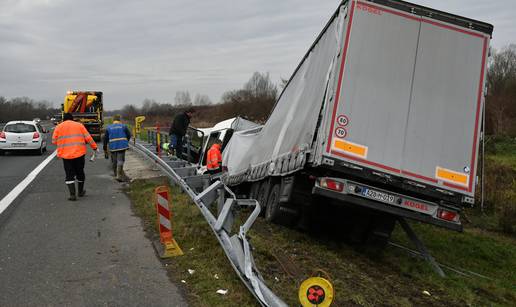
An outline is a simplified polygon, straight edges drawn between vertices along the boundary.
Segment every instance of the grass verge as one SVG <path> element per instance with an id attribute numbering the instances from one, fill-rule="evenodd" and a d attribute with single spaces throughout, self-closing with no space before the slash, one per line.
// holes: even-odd
<path id="1" fill-rule="evenodd" d="M 510 306 L 516 299 L 516 242 L 513 238 L 469 227 L 461 234 L 426 225 L 415 224 L 414 228 L 439 262 L 479 273 L 490 278 L 466 277 L 447 271 L 448 277 L 443 279 L 437 276 L 424 261 L 410 256 L 403 251 L 390 247 L 382 253 L 357 248 L 323 234 L 311 234 L 267 223 L 260 218 L 249 233 L 257 265 L 270 287 L 291 306 L 298 306 L 297 291 L 302 280 L 314 275 L 329 276 L 336 290 L 334 306 L 444 306 Z M 256 306 L 254 299 L 235 274 L 218 243 L 196 206 L 191 203 L 188 197 L 176 188 L 171 188 L 174 217 L 173 222 L 175 237 L 185 254 L 165 262 L 171 279 L 184 287 L 192 306 Z M 150 237 L 156 239 L 155 210 L 152 201 L 154 188 L 158 185 L 168 183 L 164 178 L 151 181 L 137 181 L 132 183 L 128 192 L 133 201 L 135 211 L 143 220 Z M 393 234 L 393 240 L 410 247 L 404 235 L 398 227 Z M 215 293 L 217 289 L 230 289 L 225 297 Z M 196 270 L 191 276 L 188 269 Z"/>
<path id="2" fill-rule="evenodd" d="M 172 221 L 174 237 L 183 251 L 184 255 L 164 261 L 170 278 L 177 284 L 181 286 L 186 294 L 189 302 L 192 306 L 258 306 L 252 296 L 234 272 L 218 242 L 197 208 L 190 200 L 186 194 L 182 194 L 177 187 L 170 187 L 172 209 L 174 216 Z M 149 239 L 158 239 L 156 228 L 156 214 L 153 202 L 154 190 L 158 185 L 168 185 L 167 178 L 158 178 L 151 180 L 137 180 L 131 183 L 127 191 L 132 201 L 135 213 L 142 218 Z M 226 289 L 230 291 L 225 295 L 220 295 L 215 292 L 220 289 Z M 188 273 L 188 269 L 196 271 L 192 274 Z"/>

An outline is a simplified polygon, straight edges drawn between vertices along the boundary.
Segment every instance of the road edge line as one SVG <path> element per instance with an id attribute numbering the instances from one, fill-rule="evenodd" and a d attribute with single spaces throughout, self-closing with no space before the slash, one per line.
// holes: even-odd
<path id="1" fill-rule="evenodd" d="M 34 169 L 15 187 L 0 201 L 0 216 L 9 206 L 27 187 L 37 176 L 50 162 L 57 154 L 57 150 L 56 150 L 44 160 Z"/>

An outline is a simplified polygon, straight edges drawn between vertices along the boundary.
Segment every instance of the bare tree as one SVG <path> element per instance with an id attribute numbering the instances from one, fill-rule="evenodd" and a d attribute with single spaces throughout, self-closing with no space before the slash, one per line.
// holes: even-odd
<path id="1" fill-rule="evenodd" d="M 176 105 L 191 105 L 192 103 L 191 97 L 189 92 L 187 91 L 177 91 L 175 97 L 174 101 Z"/>
<path id="2" fill-rule="evenodd" d="M 196 94 L 194 100 L 193 104 L 197 106 L 201 106 L 208 105 L 212 103 L 210 99 L 207 95 Z"/>
<path id="3" fill-rule="evenodd" d="M 44 119 L 49 117 L 60 111 L 52 107 L 52 103 L 44 100 L 40 101 L 35 101 L 27 97 L 16 97 L 9 100 L 3 97 L 0 97 L 0 122 L 4 122 L 12 120 L 29 120 L 38 117 Z"/>
<path id="4" fill-rule="evenodd" d="M 486 115 L 489 126 L 488 129 L 490 133 L 504 135 L 508 134 L 515 117 L 516 117 L 516 45 L 510 45 L 499 52 L 495 52 L 490 64 L 488 71 L 488 92 L 486 108 Z"/>
<path id="5" fill-rule="evenodd" d="M 124 119 L 129 120 L 131 120 L 138 116 L 139 111 L 137 107 L 131 104 L 127 105 L 126 105 L 122 108 L 121 113 Z"/>
<path id="6" fill-rule="evenodd" d="M 289 79 L 280 78 L 281 80 L 279 86 L 282 89 L 284 89 L 287 85 L 289 81 Z"/>
<path id="7" fill-rule="evenodd" d="M 256 98 L 271 99 L 275 100 L 278 91 L 276 85 L 271 81 L 268 73 L 263 73 L 255 72 L 250 79 L 244 86 L 244 90 L 248 91 L 252 96 Z"/>

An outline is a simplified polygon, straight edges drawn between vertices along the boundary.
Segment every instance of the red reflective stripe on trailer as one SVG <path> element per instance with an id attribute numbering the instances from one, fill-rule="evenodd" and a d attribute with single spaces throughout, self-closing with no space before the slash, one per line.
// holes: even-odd
<path id="1" fill-rule="evenodd" d="M 360 2 L 359 3 L 358 1 L 359 5 L 370 7 L 373 8 L 380 10 L 384 12 L 403 17 L 417 21 L 421 21 L 422 18 L 419 16 L 417 16 L 402 12 L 403 11 L 397 11 L 378 6 L 370 3 Z"/>
<path id="2" fill-rule="evenodd" d="M 466 187 L 453 184 L 447 182 L 443 182 L 444 185 L 452 188 L 466 191 L 469 191 L 469 187 Z"/>
<path id="3" fill-rule="evenodd" d="M 486 37 L 484 37 L 483 50 L 482 60 L 481 67 L 481 72 L 478 90 L 477 105 L 474 136 L 472 152 L 472 157 L 470 169 L 470 180 L 467 191 L 471 193 L 473 186 L 473 179 L 475 172 L 477 146 L 479 118 L 481 109 L 482 96 L 484 84 L 485 71 L 486 63 L 486 57 L 487 49 L 489 48 Z"/>
<path id="4" fill-rule="evenodd" d="M 420 179 L 426 180 L 434 183 L 438 183 L 438 181 L 437 179 L 428 177 L 414 173 L 408 171 L 402 170 L 402 174 L 403 174 Z"/>
<path id="5" fill-rule="evenodd" d="M 329 136 L 326 150 L 329 154 L 330 151 L 331 143 L 333 137 L 333 133 L 336 114 L 340 96 L 342 82 L 345 63 L 346 55 L 349 43 L 350 34 L 353 18 L 355 5 L 355 1 L 352 1 L 347 29 L 346 34 L 344 46 L 343 50 L 341 55 L 342 57 L 337 88 L 336 96 L 332 115 L 330 132 Z"/>
<path id="6" fill-rule="evenodd" d="M 398 169 L 388 166 L 382 164 L 356 157 L 342 153 L 334 151 L 331 151 L 332 154 L 340 156 L 353 160 L 367 164 L 381 168 L 390 171 L 397 173 L 401 173 L 402 172 Z"/>
<path id="7" fill-rule="evenodd" d="M 434 25 L 439 27 L 469 35 L 475 36 L 481 38 L 485 38 L 485 36 L 479 33 L 474 32 L 470 31 L 447 24 L 437 22 L 437 21 L 425 19 L 422 19 L 422 23 L 423 22 Z"/>
<path id="8" fill-rule="evenodd" d="M 402 11 L 398 11 L 382 7 L 375 4 L 362 2 L 358 2 L 359 5 L 368 7 L 380 10 L 380 11 L 388 13 L 407 18 L 412 20 L 424 22 L 429 24 L 450 30 L 477 37 L 481 38 L 485 38 L 485 35 L 465 29 L 458 27 L 445 23 L 439 22 L 435 20 L 430 20 L 423 18 L 420 15 L 416 16 Z"/>

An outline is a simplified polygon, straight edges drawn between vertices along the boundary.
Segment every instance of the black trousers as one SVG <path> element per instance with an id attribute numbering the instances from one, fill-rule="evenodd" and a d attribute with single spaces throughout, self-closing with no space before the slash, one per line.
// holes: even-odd
<path id="1" fill-rule="evenodd" d="M 175 134 L 171 134 L 170 137 L 172 146 L 174 147 L 175 153 L 176 156 L 181 159 L 185 159 L 184 155 L 183 138 L 185 136 Z"/>
<path id="2" fill-rule="evenodd" d="M 80 182 L 84 182 L 85 180 L 84 166 L 85 164 L 85 157 L 83 154 L 83 156 L 73 159 L 63 159 L 63 163 L 66 176 L 65 180 L 67 184 L 72 183 L 76 180 L 75 179 Z"/>

